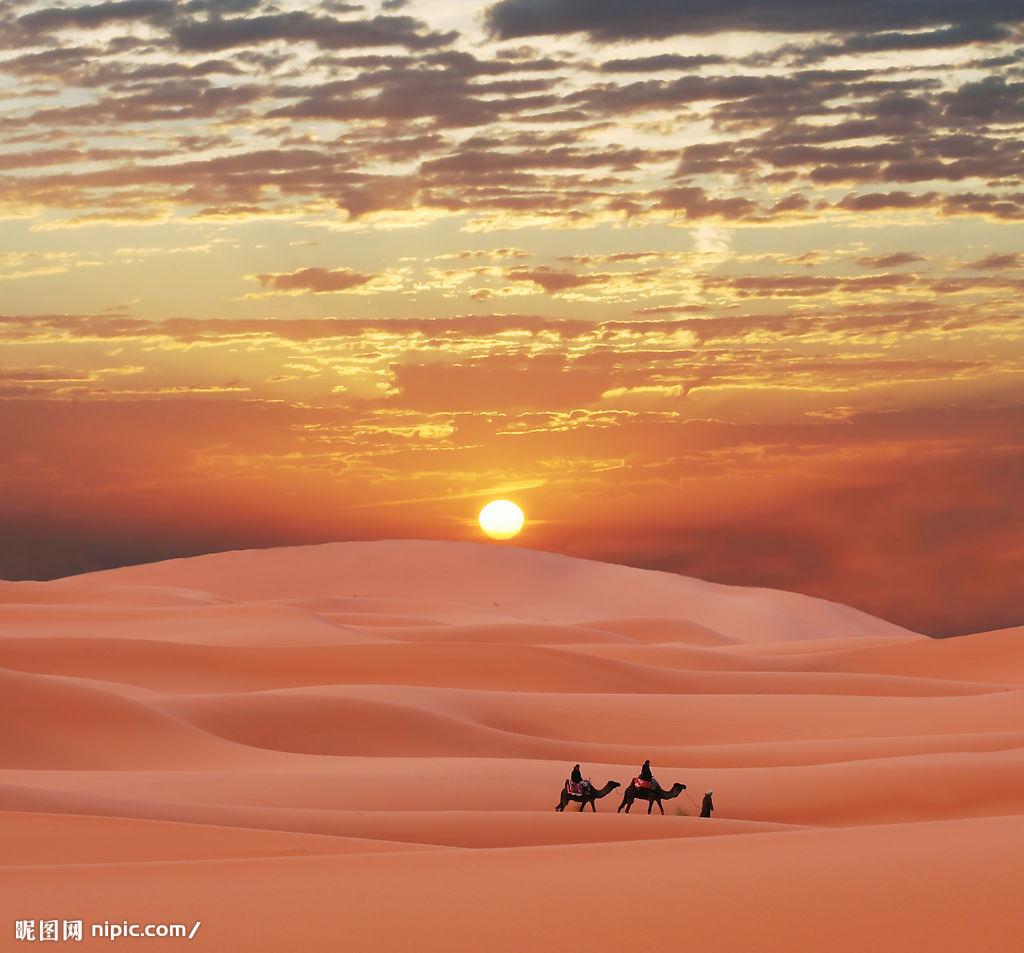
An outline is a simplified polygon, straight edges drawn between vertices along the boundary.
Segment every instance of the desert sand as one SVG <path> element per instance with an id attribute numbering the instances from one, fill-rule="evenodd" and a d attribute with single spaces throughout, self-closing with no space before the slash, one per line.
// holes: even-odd
<path id="1" fill-rule="evenodd" d="M 88 936 L 90 923 L 202 923 L 193 939 L 121 939 L 114 947 L 234 951 L 634 949 L 649 945 L 730 953 L 1016 951 L 1024 948 L 1024 630 L 1009 630 L 935 641 L 840 605 L 789 593 L 731 587 L 501 545 L 390 541 L 226 553 L 96 573 L 45 583 L 0 582 L 0 950 L 32 948 L 15 940 L 15 920 L 83 919 L 86 948 L 111 944 Z M 648 817 L 644 803 L 619 815 L 620 789 L 597 802 L 597 813 L 554 812 L 563 781 L 577 760 L 594 782 L 628 782 L 646 757 L 664 786 L 683 781 L 688 791 Z M 702 792 L 714 788 L 714 818 L 695 817 Z"/>

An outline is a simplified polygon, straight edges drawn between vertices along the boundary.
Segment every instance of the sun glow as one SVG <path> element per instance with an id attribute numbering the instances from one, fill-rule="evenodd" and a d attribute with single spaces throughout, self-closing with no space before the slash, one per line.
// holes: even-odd
<path id="1" fill-rule="evenodd" d="M 479 524 L 486 535 L 493 539 L 501 540 L 513 538 L 521 531 L 525 522 L 525 517 L 521 507 L 508 500 L 495 500 L 484 506 L 479 513 Z"/>

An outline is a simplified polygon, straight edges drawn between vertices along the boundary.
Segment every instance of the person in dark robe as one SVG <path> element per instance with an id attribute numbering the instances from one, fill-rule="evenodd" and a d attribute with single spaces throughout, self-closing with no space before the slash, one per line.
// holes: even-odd
<path id="1" fill-rule="evenodd" d="M 712 798 L 713 792 L 712 790 L 707 790 L 703 797 L 700 814 L 700 817 L 704 817 L 711 818 L 714 807 Z"/>
<path id="2" fill-rule="evenodd" d="M 649 760 L 645 760 L 638 776 L 638 780 L 646 783 L 642 786 L 654 788 L 657 783 L 653 776 L 651 769 Z"/>
<path id="3" fill-rule="evenodd" d="M 584 779 L 582 775 L 580 765 L 576 764 L 572 770 L 569 782 L 569 792 L 573 794 L 585 794 L 591 786 L 589 779 Z"/>

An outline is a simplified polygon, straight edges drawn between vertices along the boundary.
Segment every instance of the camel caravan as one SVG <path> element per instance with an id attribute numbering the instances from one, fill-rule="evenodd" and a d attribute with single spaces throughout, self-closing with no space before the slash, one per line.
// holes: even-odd
<path id="1" fill-rule="evenodd" d="M 622 800 L 616 811 L 629 813 L 634 801 L 639 800 L 648 802 L 647 814 L 651 814 L 656 804 L 664 816 L 663 801 L 674 799 L 686 790 L 686 784 L 677 782 L 667 789 L 663 788 L 652 773 L 649 760 L 645 760 L 639 773 L 624 790 Z M 570 778 L 566 779 L 555 810 L 562 813 L 569 803 L 578 803 L 580 813 L 589 805 L 596 814 L 595 802 L 621 786 L 618 781 L 609 781 L 599 789 L 588 779 L 583 778 L 581 769 L 578 763 L 572 770 Z M 700 817 L 711 817 L 714 808 L 712 797 L 713 791 L 705 792 L 700 811 Z"/>

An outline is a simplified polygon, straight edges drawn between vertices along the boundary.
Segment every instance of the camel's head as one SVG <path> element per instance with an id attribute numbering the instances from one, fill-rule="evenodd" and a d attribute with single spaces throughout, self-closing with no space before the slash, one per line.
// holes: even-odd
<path id="1" fill-rule="evenodd" d="M 610 781 L 608 782 L 610 789 L 613 790 L 621 786 L 620 782 L 616 781 Z"/>

